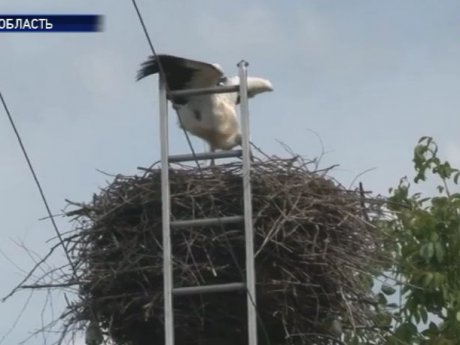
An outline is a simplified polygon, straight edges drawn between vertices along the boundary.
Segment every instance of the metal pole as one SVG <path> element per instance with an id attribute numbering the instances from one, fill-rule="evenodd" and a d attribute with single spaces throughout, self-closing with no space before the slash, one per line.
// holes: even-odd
<path id="1" fill-rule="evenodd" d="M 247 89 L 247 69 L 248 63 L 243 60 L 238 65 L 239 69 L 240 87 L 240 100 L 241 122 L 242 132 L 243 172 L 243 188 L 244 210 L 244 216 L 246 251 L 246 274 L 247 294 L 248 328 L 248 345 L 257 345 L 257 321 L 256 298 L 256 282 L 255 273 L 254 250 L 254 242 L 251 187 L 250 174 L 251 165 L 250 150 L 249 125 L 249 111 Z"/>
<path id="2" fill-rule="evenodd" d="M 164 290 L 164 307 L 165 329 L 165 345 L 174 345 L 174 330 L 173 307 L 172 295 L 173 273 L 171 249 L 170 224 L 170 201 L 169 178 L 169 170 L 168 157 L 169 153 L 168 142 L 168 111 L 166 93 L 166 86 L 163 78 L 159 77 L 160 120 L 161 162 L 161 182 L 162 204 L 162 231 L 163 253 L 163 268 Z"/>

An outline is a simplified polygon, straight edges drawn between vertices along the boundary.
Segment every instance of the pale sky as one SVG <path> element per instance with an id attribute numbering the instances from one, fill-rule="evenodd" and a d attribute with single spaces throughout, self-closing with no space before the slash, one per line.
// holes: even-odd
<path id="1" fill-rule="evenodd" d="M 412 150 L 418 138 L 424 135 L 434 136 L 441 147 L 441 155 L 460 166 L 460 4 L 459 0 L 372 0 L 224 1 L 137 0 L 157 51 L 220 64 L 231 75 L 238 73 L 236 65 L 242 58 L 250 62 L 249 74 L 270 79 L 276 92 L 261 95 L 250 102 L 252 141 L 268 154 L 285 154 L 279 140 L 303 156 L 311 159 L 321 154 L 321 145 L 315 133 L 321 138 L 326 152 L 321 165 L 340 164 L 332 175 L 347 187 L 358 174 L 368 169 L 375 169 L 359 177 L 367 189 L 383 194 L 403 176 L 412 174 Z M 97 0 L 64 1 L 30 0 L 3 0 L 0 6 L 1 14 L 66 13 L 105 15 L 105 31 L 100 33 L 0 33 L 0 87 L 14 117 L 54 212 L 59 213 L 65 205 L 64 198 L 85 202 L 110 179 L 95 169 L 113 173 L 134 174 L 139 166 L 148 166 L 159 157 L 157 79 L 153 77 L 136 83 L 135 75 L 139 65 L 150 53 L 130 0 Z M 48 220 L 38 220 L 47 215 L 4 112 L 0 109 L 0 212 L 2 220 L 2 239 L 0 249 L 19 269 L 0 255 L 0 296 L 6 295 L 24 275 L 34 263 L 17 243 L 21 243 L 39 255 L 44 255 L 54 234 Z M 47 294 L 35 294 L 22 318 L 3 344 L 17 344 L 41 324 L 42 307 Z M 13 324 L 28 296 L 26 291 L 0 306 L 0 340 Z M 183 133 L 177 129 L 175 115 L 171 113 L 171 146 L 174 153 L 189 153 Z M 54 297 L 55 315 L 59 314 L 63 305 L 62 296 Z M 66 219 L 57 218 L 62 232 L 72 228 Z M 198 152 L 206 148 L 200 140 L 193 140 Z M 61 252 L 54 259 L 54 264 L 65 263 Z M 41 338 L 35 338 L 30 344 L 44 343 Z M 50 320 L 48 307 L 44 316 Z"/>

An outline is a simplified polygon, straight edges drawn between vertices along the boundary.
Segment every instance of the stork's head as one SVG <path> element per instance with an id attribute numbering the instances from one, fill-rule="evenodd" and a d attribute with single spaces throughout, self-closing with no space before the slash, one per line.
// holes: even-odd
<path id="1" fill-rule="evenodd" d="M 248 91 L 248 97 L 252 97 L 260 93 L 266 92 L 269 91 L 273 91 L 273 87 L 270 81 L 262 78 L 254 77 L 248 77 L 247 79 Z"/>

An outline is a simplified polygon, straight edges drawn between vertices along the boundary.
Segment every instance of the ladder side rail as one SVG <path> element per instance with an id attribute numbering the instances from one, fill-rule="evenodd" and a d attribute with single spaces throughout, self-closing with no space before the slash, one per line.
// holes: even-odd
<path id="1" fill-rule="evenodd" d="M 164 301 L 165 345 L 174 345 L 174 326 L 172 290 L 173 288 L 173 277 L 172 256 L 171 243 L 170 220 L 170 199 L 169 170 L 168 157 L 169 153 L 168 124 L 168 110 L 166 85 L 164 79 L 160 77 L 159 82 L 160 131 L 161 159 L 161 187 L 162 209 L 162 225 L 163 259 Z"/>
<path id="2" fill-rule="evenodd" d="M 248 337 L 248 345 L 257 345 L 257 320 L 256 297 L 256 285 L 254 253 L 254 235 L 253 226 L 252 203 L 252 197 L 250 176 L 251 164 L 250 136 L 249 131 L 249 110 L 247 88 L 247 69 L 248 63 L 243 60 L 238 65 L 239 69 L 240 87 L 240 106 L 242 134 L 243 168 L 243 190 L 244 212 L 245 238 L 246 272 L 247 296 Z"/>

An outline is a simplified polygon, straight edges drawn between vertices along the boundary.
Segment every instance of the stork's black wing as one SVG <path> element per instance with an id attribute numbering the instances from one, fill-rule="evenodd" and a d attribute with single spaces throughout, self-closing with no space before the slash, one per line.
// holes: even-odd
<path id="1" fill-rule="evenodd" d="M 150 56 L 148 60 L 143 63 L 137 75 L 137 80 L 141 79 L 149 75 L 159 73 L 160 69 L 158 61 L 159 60 L 165 75 L 169 90 L 173 91 L 194 88 L 202 88 L 216 86 L 224 74 L 219 66 L 203 62 L 188 59 L 174 56 L 161 54 L 156 56 Z"/>

